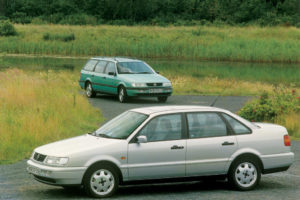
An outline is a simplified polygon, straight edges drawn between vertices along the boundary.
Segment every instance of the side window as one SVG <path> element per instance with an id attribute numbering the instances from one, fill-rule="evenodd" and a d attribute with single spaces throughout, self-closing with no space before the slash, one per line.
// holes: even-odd
<path id="1" fill-rule="evenodd" d="M 251 133 L 251 130 L 241 123 L 235 119 L 226 114 L 222 114 L 224 117 L 228 122 L 236 134 L 247 134 Z"/>
<path id="2" fill-rule="evenodd" d="M 115 63 L 111 62 L 110 61 L 107 65 L 105 72 L 105 74 L 108 74 L 110 72 L 115 72 L 116 71 L 115 67 Z"/>
<path id="3" fill-rule="evenodd" d="M 89 60 L 84 67 L 84 70 L 91 71 L 93 71 L 95 66 L 98 61 L 96 60 Z"/>
<path id="4" fill-rule="evenodd" d="M 192 138 L 202 138 L 209 137 L 226 136 L 227 134 L 227 127 L 225 123 L 220 117 L 218 114 L 214 113 L 208 113 L 202 112 L 204 113 L 191 113 L 187 114 L 188 123 L 189 131 L 189 137 Z"/>
<path id="5" fill-rule="evenodd" d="M 149 142 L 158 141 L 174 140 L 181 139 L 182 126 L 181 121 L 181 115 L 179 114 L 173 114 L 171 115 L 165 115 L 157 117 L 153 119 L 140 131 L 139 135 L 142 135 L 147 136 L 147 139 Z"/>
<path id="6" fill-rule="evenodd" d="M 99 61 L 95 68 L 95 72 L 100 73 L 104 73 L 104 70 L 107 63 L 106 61 Z"/>

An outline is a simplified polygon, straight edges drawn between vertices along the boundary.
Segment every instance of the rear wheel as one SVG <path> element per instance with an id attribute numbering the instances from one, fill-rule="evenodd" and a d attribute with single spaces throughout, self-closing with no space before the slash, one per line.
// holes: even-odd
<path id="1" fill-rule="evenodd" d="M 93 90 L 92 85 L 89 81 L 88 83 L 87 81 L 85 89 L 86 91 L 86 96 L 90 98 L 92 98 L 96 96 L 96 92 Z"/>
<path id="2" fill-rule="evenodd" d="M 168 97 L 169 96 L 159 96 L 161 97 L 157 97 L 158 101 L 164 103 L 167 101 Z"/>
<path id="3" fill-rule="evenodd" d="M 228 180 L 232 186 L 239 190 L 245 191 L 254 189 L 259 183 L 260 182 L 261 174 L 261 170 L 258 163 L 255 159 L 249 158 L 242 158 L 235 161 L 230 169 L 228 176 Z"/>
<path id="4" fill-rule="evenodd" d="M 127 94 L 126 89 L 122 86 L 121 85 L 118 91 L 118 98 L 120 103 L 123 103 L 127 101 Z"/>
<path id="5" fill-rule="evenodd" d="M 94 166 L 93 166 L 89 169 L 84 177 L 83 183 L 85 191 L 86 191 L 88 195 L 98 198 L 103 198 L 111 196 L 115 193 L 118 188 L 119 184 L 119 178 L 116 171 L 115 172 L 114 168 L 108 165 L 102 164 L 98 164 Z"/>

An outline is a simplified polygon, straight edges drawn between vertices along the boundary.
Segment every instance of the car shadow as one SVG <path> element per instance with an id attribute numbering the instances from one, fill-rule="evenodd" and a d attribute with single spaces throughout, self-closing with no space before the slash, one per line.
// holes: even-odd
<path id="1" fill-rule="evenodd" d="M 140 97 L 130 97 L 126 102 L 126 104 L 168 104 L 168 99 L 166 103 L 164 103 L 158 102 L 157 98 L 155 97 L 150 97 L 146 98 Z M 102 94 L 97 94 L 96 98 L 103 100 L 108 101 L 119 103 L 118 97 L 117 96 Z"/>
<path id="2" fill-rule="evenodd" d="M 204 191 L 227 190 L 231 190 L 226 181 L 194 181 L 192 182 L 165 183 L 154 184 L 130 185 L 120 186 L 118 192 L 111 198 L 128 198 L 132 197 L 136 198 L 141 199 L 145 196 L 153 195 L 154 194 L 158 195 L 171 194 L 185 193 L 194 192 Z M 50 189 L 46 191 L 43 191 L 44 196 L 48 198 L 54 197 L 58 199 L 59 198 L 69 199 L 78 198 L 88 198 L 82 187 L 74 190 L 69 189 L 57 188 Z"/>
<path id="3" fill-rule="evenodd" d="M 233 190 L 227 181 L 220 181 L 208 180 L 206 181 L 178 182 L 172 183 L 147 184 L 131 185 L 120 186 L 118 191 L 116 193 L 111 199 L 130 198 L 138 199 L 142 199 L 146 197 L 160 195 L 175 195 L 191 193 L 204 192 L 225 192 L 229 195 L 235 193 L 240 193 L 240 191 Z M 43 196 L 48 199 L 52 199 L 52 197 L 56 199 L 62 198 L 67 199 L 87 199 L 89 198 L 82 187 L 74 190 L 59 188 L 47 189 L 42 192 Z M 249 191 L 252 193 L 256 193 L 262 191 L 272 191 L 285 186 L 278 183 L 264 181 L 253 191 Z M 38 192 L 41 194 L 41 191 Z"/>
<path id="4" fill-rule="evenodd" d="M 185 182 L 171 183 L 153 184 L 133 185 L 120 187 L 118 192 L 117 192 L 115 196 L 117 197 L 132 196 L 136 196 L 140 195 L 142 196 L 146 195 L 161 194 L 175 194 L 179 193 L 196 192 L 208 190 L 208 191 L 219 190 L 226 190 L 230 189 L 226 181 L 193 181 L 191 182 Z"/>

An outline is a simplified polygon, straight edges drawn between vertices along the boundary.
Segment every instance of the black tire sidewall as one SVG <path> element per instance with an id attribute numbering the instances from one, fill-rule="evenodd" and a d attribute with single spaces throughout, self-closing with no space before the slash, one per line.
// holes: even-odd
<path id="1" fill-rule="evenodd" d="M 92 90 L 91 93 L 90 97 L 89 95 L 88 97 L 87 92 L 85 92 L 87 97 L 90 98 L 96 97 L 95 96 L 96 94 L 92 87 L 91 83 L 89 81 L 86 85 L 85 90 L 87 90 L 87 88 L 90 84 L 91 86 Z"/>
<path id="2" fill-rule="evenodd" d="M 114 168 L 115 167 L 110 166 L 106 164 L 95 164 L 88 169 L 84 176 L 83 180 L 83 184 L 85 192 L 89 195 L 93 197 L 100 198 L 104 198 L 112 196 L 117 190 L 119 186 L 119 178 L 118 174 Z M 91 177 L 95 171 L 99 170 L 100 169 L 104 169 L 110 171 L 113 175 L 115 181 L 113 190 L 109 193 L 105 195 L 99 195 L 95 193 L 94 192 L 91 188 L 90 181 Z"/>
<path id="3" fill-rule="evenodd" d="M 125 88 L 126 87 L 121 86 L 119 89 L 118 94 L 118 99 L 120 103 L 125 103 L 127 99 L 127 92 Z M 120 91 L 123 90 L 124 92 L 123 101 L 121 101 L 119 95 L 120 97 Z"/>
<path id="4" fill-rule="evenodd" d="M 235 161 L 234 162 L 231 167 L 228 174 L 228 180 L 231 185 L 232 186 L 236 189 L 242 191 L 248 191 L 253 189 L 259 184 L 261 177 L 261 169 L 259 165 L 257 160 L 256 159 L 248 158 L 241 158 Z M 257 177 L 256 181 L 252 186 L 248 187 L 244 187 L 238 184 L 235 178 L 235 172 L 237 167 L 242 163 L 243 163 L 246 162 L 253 164 L 255 166 L 257 173 Z"/>

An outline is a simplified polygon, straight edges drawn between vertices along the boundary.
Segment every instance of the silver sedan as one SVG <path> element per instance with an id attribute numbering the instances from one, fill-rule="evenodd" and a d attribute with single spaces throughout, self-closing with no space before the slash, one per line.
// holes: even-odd
<path id="1" fill-rule="evenodd" d="M 226 110 L 212 107 L 190 106 L 162 106 L 133 109 L 125 112 L 108 122 L 94 132 L 49 144 L 36 148 L 28 162 L 27 170 L 37 180 L 43 183 L 67 187 L 71 186 L 82 185 L 88 194 L 95 197 L 109 197 L 117 190 L 119 185 L 133 181 L 155 180 L 162 179 L 168 181 L 202 177 L 207 176 L 225 177 L 232 186 L 239 190 L 251 190 L 257 186 L 263 174 L 288 170 L 294 159 L 294 155 L 291 151 L 291 143 L 286 129 L 280 125 L 261 123 L 252 123 Z"/>

